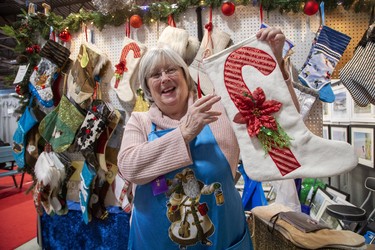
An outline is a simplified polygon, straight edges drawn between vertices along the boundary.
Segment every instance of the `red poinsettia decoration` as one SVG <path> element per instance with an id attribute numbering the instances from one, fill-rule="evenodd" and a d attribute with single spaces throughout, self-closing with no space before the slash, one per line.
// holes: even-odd
<path id="1" fill-rule="evenodd" d="M 115 73 L 116 80 L 115 82 L 115 86 L 113 87 L 118 88 L 119 83 L 121 78 L 122 78 L 123 73 L 128 71 L 128 69 L 126 67 L 126 62 L 124 61 L 120 61 L 119 64 L 115 65 L 116 68 Z"/>
<path id="2" fill-rule="evenodd" d="M 115 73 L 119 75 L 123 75 L 122 74 L 129 69 L 126 68 L 125 62 L 121 61 L 119 64 L 115 65 L 116 68 Z"/>
<path id="3" fill-rule="evenodd" d="M 250 136 L 257 136 L 264 128 L 276 131 L 278 130 L 276 119 L 271 115 L 274 113 L 279 111 L 282 105 L 283 104 L 275 100 L 267 100 L 264 92 L 262 88 L 258 87 L 251 93 L 246 93 L 238 99 L 237 98 L 238 103 L 239 113 L 236 114 L 233 121 L 240 124 L 246 124 L 248 132 Z"/>

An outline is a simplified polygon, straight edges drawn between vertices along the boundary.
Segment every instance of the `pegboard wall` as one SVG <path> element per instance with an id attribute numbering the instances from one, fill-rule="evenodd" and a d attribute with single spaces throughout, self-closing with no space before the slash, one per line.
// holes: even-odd
<path id="1" fill-rule="evenodd" d="M 311 47 L 311 43 L 320 24 L 320 15 L 308 16 L 302 13 L 295 13 L 281 14 L 277 11 L 268 12 L 264 12 L 264 22 L 271 26 L 280 27 L 288 39 L 294 43 L 293 54 L 291 59 L 294 65 L 298 68 L 302 66 Z M 260 26 L 259 7 L 248 5 L 250 6 L 237 6 L 235 13 L 231 16 L 224 16 L 219 9 L 213 9 L 213 27 L 229 33 L 234 43 L 238 43 L 256 33 Z M 335 11 L 325 14 L 325 24 L 332 28 L 349 35 L 352 39 L 337 68 L 339 68 L 349 60 L 352 55 L 354 48 L 367 28 L 369 21 L 370 15 L 366 13 L 356 13 L 353 11 L 348 11 L 339 6 Z M 124 26 L 119 27 L 107 26 L 101 31 L 92 26 L 88 25 L 88 38 L 100 49 L 107 54 L 112 63 L 117 63 L 123 47 L 123 38 L 125 34 Z M 148 47 L 152 47 L 156 45 L 159 35 L 166 26 L 165 23 L 156 22 L 150 25 L 143 25 L 140 29 L 131 29 L 131 38 L 144 44 Z M 197 15 L 195 9 L 189 9 L 176 20 L 177 27 L 185 29 L 191 36 L 197 37 Z M 77 56 L 80 44 L 85 38 L 85 34 L 82 32 L 75 35 L 71 45 L 71 58 L 74 60 Z M 202 17 L 203 25 L 208 22 L 208 8 L 202 9 Z"/>
<path id="2" fill-rule="evenodd" d="M 294 43 L 293 54 L 290 59 L 296 68 L 300 69 L 305 61 L 309 52 L 314 36 L 320 25 L 321 21 L 319 14 L 308 16 L 303 13 L 294 13 L 282 14 L 277 11 L 268 12 L 264 12 L 264 23 L 272 26 L 281 28 L 287 38 Z M 214 9 L 212 17 L 213 26 L 229 34 L 235 44 L 255 34 L 259 29 L 260 25 L 259 8 L 256 6 L 237 6 L 235 13 L 231 16 L 224 16 L 219 9 Z M 338 78 L 338 70 L 351 58 L 355 47 L 366 30 L 368 26 L 370 15 L 365 13 L 356 13 L 353 11 L 347 11 L 339 6 L 335 11 L 325 14 L 325 24 L 330 27 L 350 36 L 352 39 L 342 58 L 334 71 L 333 78 Z M 113 66 L 118 63 L 124 44 L 125 29 L 124 26 L 117 27 L 107 26 L 100 31 L 88 23 L 87 30 L 88 41 L 91 42 L 103 52 L 107 54 Z M 131 38 L 144 44 L 149 48 L 156 46 L 159 36 L 167 24 L 159 22 L 156 22 L 150 25 L 144 25 L 138 29 L 131 29 Z M 175 20 L 178 28 L 184 29 L 192 36 L 198 37 L 197 24 L 197 14 L 195 9 L 188 9 L 184 14 L 180 15 L 178 20 Z M 74 35 L 70 47 L 72 60 L 76 59 L 81 43 L 86 40 L 86 35 L 83 31 Z M 120 103 L 114 91 L 108 88 L 109 93 L 109 97 L 116 108 L 127 111 L 128 107 L 124 103 Z M 203 27 L 208 21 L 209 9 L 205 7 L 202 11 L 202 19 Z"/>

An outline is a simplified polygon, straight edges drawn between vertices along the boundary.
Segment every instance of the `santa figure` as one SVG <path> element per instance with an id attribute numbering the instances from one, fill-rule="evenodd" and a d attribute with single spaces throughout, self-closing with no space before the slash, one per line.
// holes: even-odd
<path id="1" fill-rule="evenodd" d="M 185 249 L 189 246 L 197 244 L 199 242 L 203 245 L 211 246 L 212 242 L 207 238 L 214 233 L 215 228 L 211 220 L 208 215 L 208 208 L 207 203 L 200 203 L 201 195 L 217 194 L 221 187 L 220 183 L 215 183 L 207 185 L 197 179 L 193 170 L 188 167 L 181 172 L 176 175 L 174 180 L 170 182 L 170 186 L 168 194 L 170 198 L 168 204 L 167 217 L 172 224 L 169 228 L 169 237 L 180 246 L 180 249 Z"/>

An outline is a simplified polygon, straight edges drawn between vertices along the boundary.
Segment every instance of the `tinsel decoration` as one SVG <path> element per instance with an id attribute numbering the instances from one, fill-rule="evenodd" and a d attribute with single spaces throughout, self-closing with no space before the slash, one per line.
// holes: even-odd
<path id="1" fill-rule="evenodd" d="M 134 1 L 132 0 L 92 0 L 93 5 L 97 8 L 99 12 L 105 15 L 107 15 L 115 12 L 120 9 L 124 9 L 126 7 L 132 6 L 134 3 Z"/>
<path id="2" fill-rule="evenodd" d="M 149 105 L 145 99 L 144 98 L 144 93 L 142 89 L 140 87 L 137 91 L 137 95 L 135 105 L 133 111 L 134 112 L 145 112 L 149 110 Z"/>
<path id="3" fill-rule="evenodd" d="M 214 8 L 220 8 L 222 4 L 222 0 L 179 0 L 170 2 L 164 1 L 141 5 L 134 4 L 134 0 L 91 0 L 99 11 L 87 11 L 81 8 L 78 13 L 72 13 L 65 17 L 49 12 L 47 16 L 45 13 L 28 13 L 23 9 L 21 9 L 22 14 L 18 14 L 18 20 L 10 25 L 1 26 L 0 29 L 6 36 L 14 38 L 17 42 L 14 51 L 19 54 L 18 58 L 22 59 L 22 63 L 30 65 L 24 78 L 20 85 L 24 94 L 21 98 L 20 107 L 17 111 L 23 112 L 27 104 L 28 94 L 28 80 L 32 72 L 33 67 L 36 66 L 40 58 L 37 48 L 33 47 L 42 39 L 46 40 L 49 39 L 50 31 L 51 26 L 56 31 L 61 31 L 67 28 L 70 33 L 80 32 L 82 23 L 92 23 L 100 32 L 105 25 L 114 26 L 121 26 L 132 16 L 136 14 L 140 16 L 143 24 L 149 24 L 156 21 L 168 22 L 168 16 L 172 15 L 178 22 L 178 17 L 182 14 L 189 8 L 197 8 L 200 4 Z M 374 0 L 362 0 L 356 1 L 354 5 L 354 0 L 325 0 L 325 10 L 328 12 L 335 9 L 338 5 L 342 5 L 344 9 L 349 10 L 354 6 L 354 12 L 369 12 L 374 5 Z M 264 10 L 268 12 L 278 9 L 282 13 L 287 13 L 291 11 L 296 13 L 302 11 L 303 3 L 307 0 L 280 1 L 270 0 L 262 0 L 261 2 Z M 259 3 L 261 1 L 254 0 L 233 0 L 237 6 Z"/>

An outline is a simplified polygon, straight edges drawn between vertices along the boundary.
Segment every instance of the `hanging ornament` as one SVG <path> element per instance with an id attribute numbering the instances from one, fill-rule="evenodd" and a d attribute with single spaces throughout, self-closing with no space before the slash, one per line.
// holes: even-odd
<path id="1" fill-rule="evenodd" d="M 140 28 L 142 25 L 142 18 L 138 15 L 134 15 L 132 16 L 131 16 L 129 21 L 131 26 L 134 28 Z"/>
<path id="2" fill-rule="evenodd" d="M 39 53 L 41 49 L 39 45 L 37 44 L 33 45 L 32 47 L 35 53 Z"/>
<path id="3" fill-rule="evenodd" d="M 21 86 L 18 84 L 17 86 L 16 84 L 15 91 L 18 95 L 22 95 L 21 90 Z"/>
<path id="4" fill-rule="evenodd" d="M 317 13 L 319 9 L 319 5 L 317 1 L 315 0 L 310 0 L 305 3 L 304 8 L 303 10 L 305 14 L 310 16 L 315 14 Z"/>
<path id="5" fill-rule="evenodd" d="M 235 7 L 234 3 L 230 2 L 224 2 L 221 7 L 221 9 L 222 13 L 226 16 L 230 16 L 234 14 L 235 11 Z"/>
<path id="6" fill-rule="evenodd" d="M 30 54 L 34 53 L 34 48 L 31 46 L 28 47 L 24 50 L 29 54 Z"/>
<path id="7" fill-rule="evenodd" d="M 67 29 L 64 29 L 64 30 L 60 32 L 59 37 L 63 42 L 69 42 L 72 38 L 72 37 L 70 33 Z"/>

